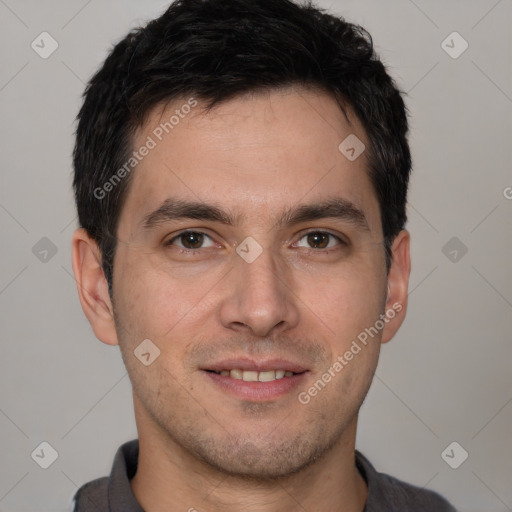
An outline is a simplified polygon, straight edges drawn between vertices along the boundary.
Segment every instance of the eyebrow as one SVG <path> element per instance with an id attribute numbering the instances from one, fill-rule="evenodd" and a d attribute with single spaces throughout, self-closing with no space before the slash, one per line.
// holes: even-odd
<path id="1" fill-rule="evenodd" d="M 155 210 L 144 217 L 140 222 L 143 230 L 150 230 L 161 224 L 178 220 L 189 219 L 216 222 L 231 226 L 239 224 L 246 216 L 223 210 L 219 205 L 173 198 L 168 198 Z M 310 221 L 331 218 L 338 219 L 348 222 L 365 231 L 370 231 L 368 222 L 363 211 L 346 199 L 339 197 L 335 197 L 308 204 L 303 204 L 298 206 L 286 207 L 276 219 L 275 227 L 280 228 Z"/>
<path id="2" fill-rule="evenodd" d="M 154 211 L 144 217 L 141 222 L 144 230 L 149 230 L 160 224 L 171 221 L 185 219 L 191 219 L 217 222 L 228 225 L 236 225 L 241 220 L 241 216 L 234 216 L 232 213 L 224 211 L 221 207 L 211 204 L 194 201 L 188 201 L 180 199 L 168 198 Z"/>

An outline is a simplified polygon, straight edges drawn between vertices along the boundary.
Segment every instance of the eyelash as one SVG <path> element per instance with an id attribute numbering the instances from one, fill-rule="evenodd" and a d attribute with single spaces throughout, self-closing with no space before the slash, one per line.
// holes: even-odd
<path id="1" fill-rule="evenodd" d="M 203 235 L 213 241 L 211 236 L 204 232 L 192 230 L 186 230 L 179 233 L 164 243 L 164 247 L 173 246 L 173 242 L 183 236 L 190 233 Z M 346 246 L 349 244 L 338 236 L 328 231 L 312 230 L 303 234 L 299 239 L 299 241 L 311 234 L 322 234 L 327 235 L 337 240 L 340 246 Z M 182 254 L 193 255 L 198 253 L 203 248 L 193 249 L 189 249 L 178 246 L 175 246 L 181 255 Z M 332 248 L 324 249 L 306 248 L 306 250 L 316 253 L 322 252 L 324 254 L 329 254 L 338 249 Z"/>
<path id="2" fill-rule="evenodd" d="M 211 236 L 204 232 L 192 230 L 185 230 L 176 235 L 163 244 L 167 247 L 168 246 L 173 246 L 173 242 L 178 239 L 187 234 L 199 234 L 209 238 L 213 241 Z M 197 254 L 201 248 L 197 249 L 188 249 L 180 246 L 176 246 L 176 248 L 180 254 L 191 254 L 189 255 Z"/>

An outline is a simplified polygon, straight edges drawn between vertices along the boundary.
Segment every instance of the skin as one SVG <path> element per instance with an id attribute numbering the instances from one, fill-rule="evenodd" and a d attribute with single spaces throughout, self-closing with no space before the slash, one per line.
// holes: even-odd
<path id="1" fill-rule="evenodd" d="M 408 231 L 402 230 L 392 244 L 392 266 L 387 274 L 378 200 L 368 177 L 366 153 L 351 163 L 337 147 L 351 133 L 370 146 L 363 128 L 349 108 L 346 117 L 332 97 L 320 91 L 289 88 L 234 98 L 205 112 L 200 103 L 137 165 L 120 218 L 111 302 L 101 266 L 99 249 L 81 228 L 73 236 L 73 265 L 81 304 L 97 338 L 105 343 L 119 346 L 133 386 L 134 407 L 140 445 L 139 468 L 131 483 L 136 498 L 147 512 L 188 510 L 229 511 L 264 511 L 301 510 L 362 512 L 368 487 L 354 465 L 357 414 L 374 376 L 381 344 L 392 339 L 405 317 L 410 266 Z M 298 388 L 275 399 L 262 401 L 243 399 L 217 387 L 202 369 L 215 362 L 228 358 L 280 358 L 298 362 L 308 370 Z M 219 205 L 241 217 L 233 227 L 212 221 L 185 219 L 159 223 L 148 232 L 141 229 L 141 220 L 170 196 Z M 276 222 L 283 209 L 336 196 L 345 198 L 365 214 L 368 230 L 344 219 L 326 218 L 277 227 Z M 395 304 L 402 308 L 307 405 L 300 403 L 296 394 L 311 387 L 350 347 L 353 340 Z M 153 110 L 134 139 L 134 149 L 141 146 L 157 125 L 187 100 Z M 160 350 L 160 356 L 147 367 L 132 354 L 143 339 L 150 339 Z M 238 255 L 236 247 L 249 235 L 261 245 L 262 254 L 250 264 Z M 188 240 L 176 236 L 185 229 L 208 234 L 193 255 L 179 253 Z M 306 236 L 307 231 L 328 232 L 345 241 L 320 237 L 319 247 Z"/>

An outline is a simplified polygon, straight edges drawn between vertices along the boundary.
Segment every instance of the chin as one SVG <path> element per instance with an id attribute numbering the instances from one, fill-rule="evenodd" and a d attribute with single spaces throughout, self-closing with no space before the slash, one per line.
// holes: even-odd
<path id="1" fill-rule="evenodd" d="M 314 444 L 302 435 L 298 435 L 294 438 L 279 441 L 275 440 L 270 441 L 262 440 L 257 441 L 245 440 L 234 441 L 231 439 L 223 443 L 219 441 L 205 440 L 199 445 L 195 445 L 194 450 L 197 457 L 213 469 L 227 475 L 248 480 L 268 481 L 287 478 L 302 471 L 316 462 L 327 452 L 336 441 L 336 439 L 331 440 L 316 438 Z"/>

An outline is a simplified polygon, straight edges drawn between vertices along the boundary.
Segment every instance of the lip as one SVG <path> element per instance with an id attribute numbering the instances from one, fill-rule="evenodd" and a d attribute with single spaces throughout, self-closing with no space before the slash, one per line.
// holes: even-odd
<path id="1" fill-rule="evenodd" d="M 273 401 L 285 396 L 301 386 L 310 372 L 304 366 L 291 361 L 282 359 L 254 360 L 242 358 L 243 359 L 228 359 L 210 365 L 206 368 L 201 368 L 202 373 L 217 387 L 224 392 L 237 398 L 255 402 Z M 268 382 L 249 382 L 214 373 L 231 369 L 239 369 L 245 371 L 262 371 L 279 369 L 295 373 L 294 375 Z"/>
<path id="2" fill-rule="evenodd" d="M 296 373 L 302 373 L 307 371 L 307 368 L 297 363 L 288 360 L 278 359 L 255 360 L 244 358 L 239 358 L 235 359 L 227 359 L 209 365 L 206 367 L 200 369 L 218 372 L 225 370 L 238 369 L 245 371 L 263 371 L 279 369 Z"/>
<path id="3" fill-rule="evenodd" d="M 232 378 L 228 376 L 224 376 L 204 369 L 202 373 L 214 383 L 218 387 L 222 390 L 238 398 L 251 401 L 258 402 L 272 401 L 289 394 L 295 389 L 301 386 L 309 372 L 300 373 L 287 377 L 269 382 L 249 382 Z"/>

